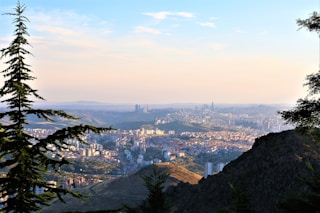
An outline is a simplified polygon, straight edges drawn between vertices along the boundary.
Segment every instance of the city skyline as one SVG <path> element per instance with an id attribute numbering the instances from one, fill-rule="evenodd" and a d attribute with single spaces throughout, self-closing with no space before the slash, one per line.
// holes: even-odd
<path id="1" fill-rule="evenodd" d="M 38 78 L 31 83 L 48 102 L 61 102 L 85 100 L 109 103 L 130 104 L 205 103 L 209 102 L 239 104 L 247 103 L 260 104 L 270 104 L 295 103 L 297 99 L 306 96 L 306 90 L 303 86 L 306 75 L 319 71 L 319 40 L 317 34 L 299 28 L 295 21 L 300 18 L 304 19 L 319 8 L 319 1 L 275 1 L 231 0 L 227 2 L 207 0 L 173 1 L 122 0 L 112 1 L 93 0 L 80 2 L 75 0 L 65 1 L 60 0 L 50 1 L 33 0 L 29 2 L 20 1 L 27 6 L 25 15 L 30 19 L 29 28 L 32 57 L 27 60 L 32 67 L 33 75 Z M 0 48 L 7 47 L 13 36 L 12 16 L 1 15 Z M 16 2 L 0 0 L 0 14 L 13 12 Z M 1 62 L 1 71 L 6 67 Z"/>

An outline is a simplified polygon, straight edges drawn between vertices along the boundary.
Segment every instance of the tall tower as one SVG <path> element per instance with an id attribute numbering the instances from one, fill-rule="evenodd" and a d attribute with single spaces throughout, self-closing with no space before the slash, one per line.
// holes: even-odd
<path id="1" fill-rule="evenodd" d="M 207 178 L 208 175 L 213 175 L 213 163 L 211 162 L 206 162 L 205 167 L 205 171 L 204 178 Z"/>
<path id="2" fill-rule="evenodd" d="M 212 102 L 210 108 L 211 111 L 214 111 L 214 102 Z"/>
<path id="3" fill-rule="evenodd" d="M 223 169 L 225 165 L 225 164 L 221 162 L 217 164 L 217 172 L 221 172 Z"/>
<path id="4" fill-rule="evenodd" d="M 140 112 L 141 110 L 141 106 L 138 104 L 136 104 L 135 107 L 135 112 Z"/>

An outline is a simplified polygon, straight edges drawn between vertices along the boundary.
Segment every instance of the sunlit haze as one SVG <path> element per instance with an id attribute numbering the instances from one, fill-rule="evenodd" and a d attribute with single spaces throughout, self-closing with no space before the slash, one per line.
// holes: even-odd
<path id="1" fill-rule="evenodd" d="M 319 43 L 317 34 L 311 33 L 304 29 L 299 30 L 296 21 L 299 17 L 304 19 L 319 8 L 319 2 L 315 0 L 264 0 L 260 1 L 248 0 L 230 0 L 226 1 L 210 0 L 99 0 L 81 1 L 71 0 L 31 1 L 21 0 L 27 7 L 25 15 L 30 19 L 29 28 L 32 57 L 28 61 L 32 66 L 33 74 L 37 78 L 32 84 L 48 102 L 62 102 L 83 100 L 127 104 L 194 103 L 263 103 L 267 104 L 294 103 L 297 99 L 306 95 L 306 90 L 303 86 L 306 75 L 318 71 L 319 57 Z M 0 49 L 8 46 L 13 34 L 12 16 L 0 15 Z M 12 0 L 0 0 L 0 14 L 12 12 L 17 2 Z M 6 67 L 1 63 L 1 71 Z"/>

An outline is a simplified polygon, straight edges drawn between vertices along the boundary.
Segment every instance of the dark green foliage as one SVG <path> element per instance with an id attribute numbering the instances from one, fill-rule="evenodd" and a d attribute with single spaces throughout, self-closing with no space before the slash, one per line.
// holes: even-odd
<path id="1" fill-rule="evenodd" d="M 320 127 L 320 101 L 318 97 L 320 93 L 320 70 L 316 73 L 311 74 L 306 77 L 307 82 L 304 85 L 308 87 L 309 95 L 303 99 L 299 99 L 295 108 L 288 111 L 284 111 L 280 113 L 284 119 L 288 123 L 296 124 L 298 127 L 309 128 L 316 127 Z M 320 32 L 320 17 L 318 13 L 314 12 L 308 19 L 302 20 L 301 19 L 297 20 L 297 24 L 302 28 L 306 28 L 310 31 L 314 31 L 319 34 Z"/>
<path id="2" fill-rule="evenodd" d="M 199 181 L 197 185 L 179 185 L 172 191 L 168 190 L 167 195 L 170 203 L 177 212 L 194 212 L 211 213 L 221 208 L 230 207 L 226 210 L 232 211 L 232 195 L 228 182 L 244 191 L 250 201 L 250 205 L 256 212 L 267 213 L 278 213 L 283 212 L 276 205 L 281 201 L 291 192 L 303 193 L 308 187 L 305 183 L 300 181 L 297 177 L 312 176 L 311 172 L 305 166 L 306 160 L 311 162 L 316 171 L 320 171 L 320 144 L 315 142 L 315 137 L 296 130 L 292 130 L 279 133 L 271 133 L 256 140 L 252 148 L 225 166 L 222 172 Z"/>
<path id="3" fill-rule="evenodd" d="M 0 90 L 0 97 L 7 106 L 7 111 L 0 113 L 0 119 L 6 119 L 10 121 L 8 125 L 0 123 L 0 169 L 8 168 L 6 175 L 0 177 L 0 194 L 3 199 L 1 202 L 2 210 L 6 212 L 29 212 L 38 211 L 42 205 L 48 205 L 48 202 L 57 195 L 61 198 L 60 194 L 70 193 L 76 196 L 78 195 L 69 191 L 59 188 L 55 188 L 44 180 L 44 175 L 49 167 L 57 171 L 63 165 L 69 162 L 57 154 L 57 157 L 51 158 L 49 154 L 54 152 L 48 147 L 53 146 L 60 151 L 68 147 L 67 139 L 76 139 L 82 142 L 81 136 L 90 131 L 95 133 L 99 133 L 111 128 L 99 128 L 87 125 L 79 125 L 58 130 L 45 138 L 38 138 L 28 134 L 24 130 L 28 123 L 27 116 L 36 116 L 41 119 L 48 121 L 54 121 L 53 117 L 61 117 L 67 119 L 78 119 L 62 111 L 58 110 L 33 109 L 33 99 L 45 100 L 37 92 L 37 90 L 31 88 L 26 82 L 36 79 L 31 74 L 30 65 L 25 63 L 26 56 L 32 55 L 26 48 L 29 44 L 26 38 L 28 35 L 26 23 L 29 20 L 23 15 L 25 7 L 18 2 L 14 13 L 7 13 L 15 17 L 13 23 L 15 25 L 14 38 L 8 47 L 1 49 L 1 59 L 8 58 L 4 63 L 8 66 L 2 72 L 6 80 L 3 86 Z M 46 189 L 46 193 L 36 194 L 36 190 L 40 188 Z"/>
<path id="4" fill-rule="evenodd" d="M 243 153 L 240 151 L 230 151 L 228 152 L 220 152 L 212 154 L 206 153 L 201 153 L 196 156 L 195 163 L 198 163 L 199 165 L 203 165 L 207 162 L 220 162 L 227 163 L 235 159 L 241 155 Z"/>
<path id="5" fill-rule="evenodd" d="M 255 212 L 251 207 L 249 200 L 246 193 L 244 189 L 240 187 L 237 187 L 229 183 L 232 194 L 233 202 L 234 207 L 233 205 L 234 212 L 239 213 L 253 213 Z"/>
<path id="6" fill-rule="evenodd" d="M 90 175 L 106 175 L 112 171 L 116 171 L 118 168 L 114 165 L 104 162 L 96 160 L 84 159 L 79 158 L 75 159 L 70 159 L 70 164 L 65 165 L 60 168 L 60 171 L 65 171 L 74 173 L 78 173 Z"/>
<path id="7" fill-rule="evenodd" d="M 295 108 L 291 110 L 281 112 L 281 115 L 284 120 L 288 123 L 296 124 L 298 127 L 305 128 L 319 127 L 320 125 L 320 100 L 311 100 L 307 98 L 303 99 L 299 99 Z"/>
<path id="8" fill-rule="evenodd" d="M 230 189 L 232 194 L 232 204 L 231 208 L 221 208 L 214 212 L 217 213 L 253 213 L 255 212 L 252 208 L 250 204 L 250 202 L 248 198 L 244 188 L 236 186 L 232 185 L 234 184 L 229 184 Z"/>
<path id="9" fill-rule="evenodd" d="M 303 27 L 307 27 L 309 31 L 314 31 L 318 33 L 320 32 L 320 17 L 318 13 L 317 12 L 313 12 L 311 16 L 307 19 L 304 20 L 300 19 L 297 20 L 297 24 L 302 28 Z"/>
<path id="10" fill-rule="evenodd" d="M 306 166 L 312 171 L 313 175 L 310 179 L 310 177 L 306 177 L 301 180 L 305 183 L 310 187 L 310 191 L 301 196 L 296 195 L 292 195 L 288 197 L 288 198 L 279 205 L 281 209 L 285 210 L 285 212 L 296 213 L 302 213 L 306 212 L 311 213 L 319 213 L 320 211 L 320 173 L 315 171 L 309 162 Z"/>
<path id="11" fill-rule="evenodd" d="M 146 153 L 144 154 L 144 158 L 146 161 L 155 159 L 156 158 L 160 159 L 164 161 L 164 160 L 161 148 L 157 147 L 149 147 L 146 149 Z"/>
<path id="12" fill-rule="evenodd" d="M 169 174 L 167 171 L 161 170 L 155 165 L 153 165 L 153 174 L 150 175 L 146 175 L 142 177 L 147 188 L 149 193 L 144 204 L 140 207 L 143 213 L 165 213 L 170 212 L 170 208 L 166 200 L 164 192 L 163 193 L 164 188 L 164 184 L 166 180 L 169 176 Z"/>
<path id="13" fill-rule="evenodd" d="M 164 190 L 164 185 L 166 181 L 166 180 L 169 176 L 169 174 L 166 170 L 162 170 L 159 168 L 154 164 L 153 165 L 153 173 L 149 175 L 143 175 L 142 177 L 144 181 L 144 185 L 147 187 L 148 191 L 148 195 L 144 202 L 142 204 L 135 208 L 131 207 L 128 205 L 123 205 L 122 210 L 128 213 L 169 213 L 171 209 L 170 208 L 166 200 L 165 194 L 163 190 Z"/>

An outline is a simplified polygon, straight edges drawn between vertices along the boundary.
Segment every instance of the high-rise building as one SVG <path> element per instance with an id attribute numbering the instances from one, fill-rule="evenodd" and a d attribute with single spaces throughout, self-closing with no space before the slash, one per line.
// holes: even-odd
<path id="1" fill-rule="evenodd" d="M 213 175 L 213 163 L 211 162 L 206 162 L 205 167 L 205 171 L 204 178 L 207 178 L 208 175 Z"/>
<path id="2" fill-rule="evenodd" d="M 221 162 L 217 164 L 217 172 L 221 172 L 223 169 L 225 165 L 225 164 Z"/>
<path id="3" fill-rule="evenodd" d="M 210 108 L 211 111 L 214 111 L 214 102 L 212 102 Z"/>

